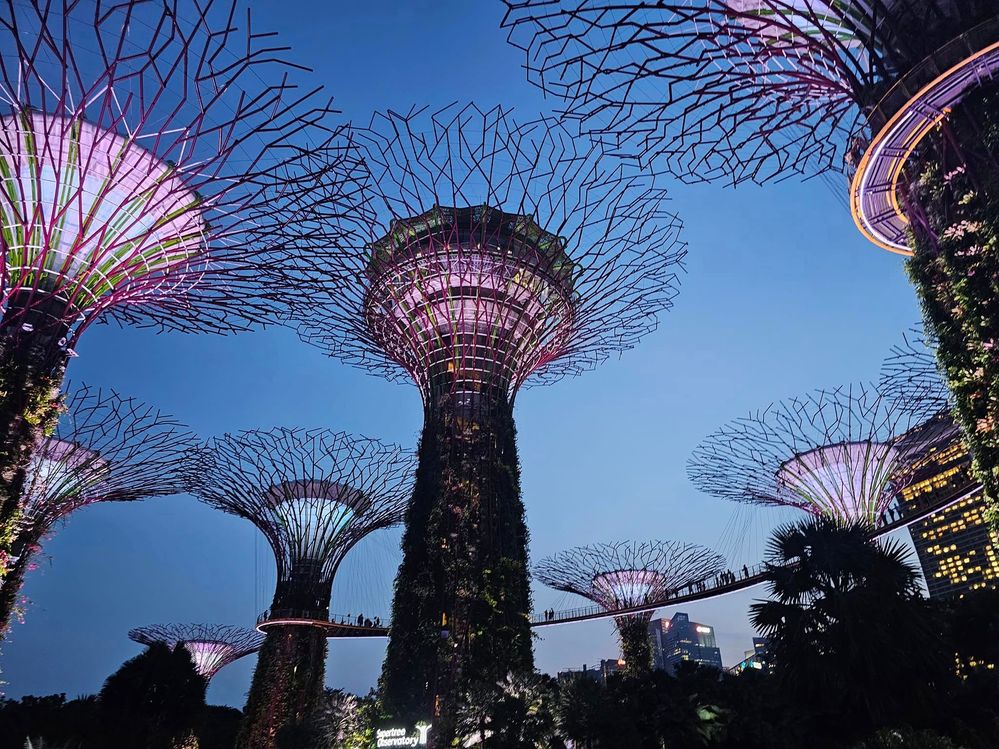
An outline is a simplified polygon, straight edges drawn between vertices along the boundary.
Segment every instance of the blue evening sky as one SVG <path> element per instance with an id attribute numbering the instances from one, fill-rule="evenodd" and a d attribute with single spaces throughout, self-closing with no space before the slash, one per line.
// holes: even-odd
<path id="1" fill-rule="evenodd" d="M 637 348 L 576 379 L 520 393 L 517 403 L 520 454 L 533 558 L 595 540 L 671 538 L 719 546 L 736 566 L 759 557 L 768 516 L 701 495 L 687 482 L 684 465 L 693 445 L 723 422 L 782 398 L 819 387 L 876 377 L 882 357 L 919 315 L 900 258 L 865 243 L 835 192 L 817 180 L 759 188 L 675 187 L 674 209 L 685 221 L 688 267 L 675 307 Z M 95 506 L 77 513 L 44 547 L 50 558 L 29 578 L 25 591 L 32 601 L 25 624 L 15 626 L 0 661 L 8 695 L 94 692 L 123 660 L 141 651 L 125 634 L 133 626 L 167 621 L 249 624 L 269 602 L 273 561 L 251 524 L 209 509 L 187 496 L 130 504 Z M 421 404 L 415 386 L 388 383 L 327 358 L 283 329 L 233 337 L 164 335 L 99 326 L 89 329 L 70 368 L 70 380 L 109 387 L 157 405 L 206 436 L 259 426 L 324 426 L 415 446 L 421 424 Z M 255 25 L 277 31 L 336 97 L 346 116 L 365 123 L 372 110 L 465 100 L 513 106 L 526 118 L 546 107 L 521 70 L 521 53 L 507 45 L 499 24 L 503 5 L 495 0 L 254 0 Z M 398 534 L 387 534 L 358 549 L 334 586 L 334 611 L 385 615 L 388 610 Z M 536 644 L 537 665 L 549 672 L 617 655 L 610 621 L 544 629 Z M 692 618 L 715 626 L 726 666 L 752 646 L 747 606 L 765 591 L 758 589 L 683 608 Z M 375 683 L 385 647 L 378 641 L 331 641 L 327 685 L 364 692 Z M 209 690 L 210 701 L 242 707 L 255 660 L 251 656 L 220 672 Z M 535 609 L 578 606 L 584 602 L 537 587 Z"/>

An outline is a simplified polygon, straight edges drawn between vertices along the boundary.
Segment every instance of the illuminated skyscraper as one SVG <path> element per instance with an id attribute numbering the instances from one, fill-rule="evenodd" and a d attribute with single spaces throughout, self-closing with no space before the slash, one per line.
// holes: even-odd
<path id="1" fill-rule="evenodd" d="M 648 626 L 650 637 L 652 641 L 653 656 L 655 668 L 673 674 L 681 662 L 690 661 L 722 670 L 721 652 L 717 645 L 713 627 L 703 624 L 690 621 L 688 614 L 677 612 L 670 620 L 658 619 L 651 621 Z"/>
<path id="2" fill-rule="evenodd" d="M 944 598 L 986 587 L 996 587 L 999 580 L 999 557 L 993 545 L 995 538 L 983 516 L 985 505 L 981 486 L 971 474 L 971 458 L 960 431 L 948 416 L 939 416 L 914 429 L 912 433 L 936 431 L 929 447 L 914 463 L 911 482 L 898 493 L 900 503 L 935 503 L 951 497 L 957 502 L 909 527 L 931 598 Z"/>

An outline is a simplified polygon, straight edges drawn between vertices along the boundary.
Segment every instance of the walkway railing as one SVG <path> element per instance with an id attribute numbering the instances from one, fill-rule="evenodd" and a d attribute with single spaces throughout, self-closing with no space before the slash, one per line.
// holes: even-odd
<path id="1" fill-rule="evenodd" d="M 550 617 L 543 614 L 532 618 L 531 627 L 542 627 L 655 612 L 659 608 L 719 597 L 764 583 L 765 563 L 735 569 L 708 581 L 682 588 L 663 599 L 638 606 L 613 610 L 608 610 L 596 605 L 556 611 Z M 873 539 L 921 520 L 972 496 L 982 488 L 976 484 L 966 484 L 930 503 L 907 503 L 884 515 L 871 535 Z M 330 637 L 341 638 L 383 637 L 388 635 L 388 618 L 375 620 L 363 619 L 359 625 L 356 618 L 349 615 L 331 615 L 329 622 L 324 622 Z M 288 611 L 280 611 L 277 618 L 304 619 L 312 620 L 310 616 L 292 617 Z M 272 620 L 271 611 L 265 611 L 257 620 L 258 625 Z"/>

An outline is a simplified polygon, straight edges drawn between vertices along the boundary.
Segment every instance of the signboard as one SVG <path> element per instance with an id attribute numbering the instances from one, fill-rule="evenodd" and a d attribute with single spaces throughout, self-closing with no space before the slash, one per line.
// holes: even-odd
<path id="1" fill-rule="evenodd" d="M 376 747 L 380 749 L 394 747 L 411 747 L 426 746 L 431 724 L 416 724 L 413 732 L 409 732 L 404 728 L 388 728 L 376 730 Z"/>

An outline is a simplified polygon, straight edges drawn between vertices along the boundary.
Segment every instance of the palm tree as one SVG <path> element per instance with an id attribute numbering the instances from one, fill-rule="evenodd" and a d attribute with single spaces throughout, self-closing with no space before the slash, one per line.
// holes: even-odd
<path id="1" fill-rule="evenodd" d="M 753 604 L 750 616 L 755 627 L 770 639 L 769 658 L 782 693 L 806 715 L 822 724 L 823 735 L 857 738 L 880 728 L 908 724 L 923 725 L 936 714 L 940 696 L 952 677 L 951 656 L 941 638 L 936 615 L 921 593 L 917 569 L 909 562 L 908 553 L 898 541 L 871 542 L 866 524 L 841 525 L 827 518 L 816 518 L 778 528 L 768 545 L 766 571 L 772 600 Z"/>

